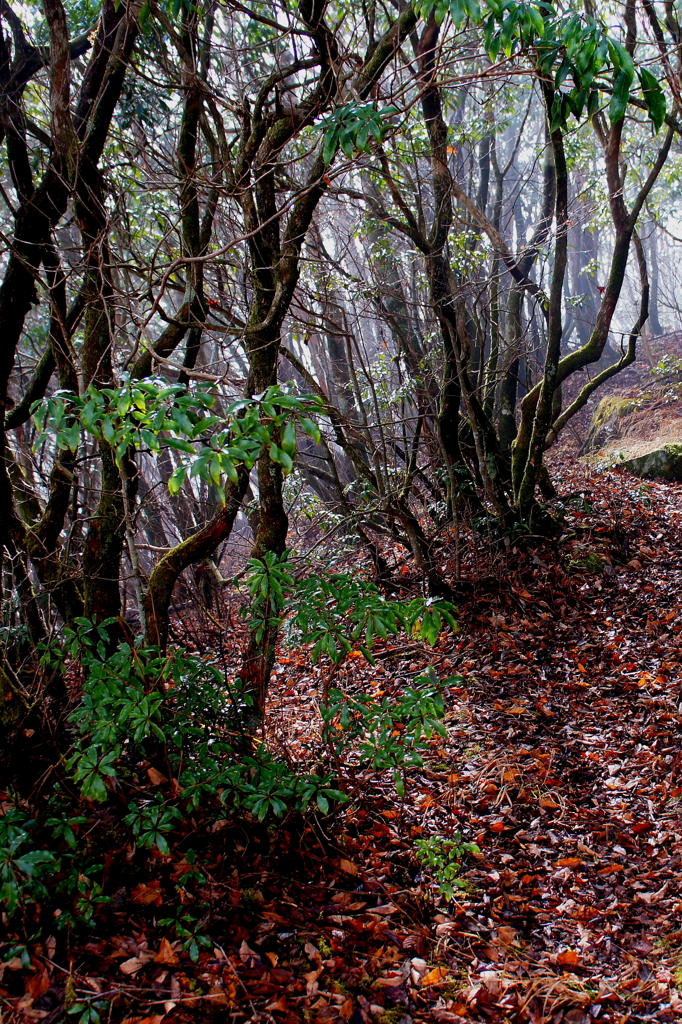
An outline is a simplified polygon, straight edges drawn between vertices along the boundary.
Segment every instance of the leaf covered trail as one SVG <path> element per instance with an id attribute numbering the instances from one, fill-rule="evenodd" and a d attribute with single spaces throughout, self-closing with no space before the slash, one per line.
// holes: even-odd
<path id="1" fill-rule="evenodd" d="M 428 663 L 443 677 L 458 676 L 446 689 L 448 739 L 435 739 L 423 769 L 409 769 L 405 799 L 398 801 L 391 780 L 357 774 L 343 781 L 361 800 L 316 823 L 289 821 L 281 830 L 241 822 L 193 819 L 186 843 L 199 850 L 204 881 L 189 885 L 192 871 L 180 847 L 142 862 L 132 849 L 110 858 L 114 902 L 104 909 L 90 940 L 64 944 L 64 934 L 31 949 L 31 970 L 17 958 L 4 969 L 0 989 L 6 1019 L 56 1024 L 67 1006 L 108 999 L 110 1020 L 154 1024 L 213 1019 L 280 1022 L 325 1021 L 388 1024 L 526 1021 L 577 1024 L 678 1020 L 682 1014 L 682 931 L 680 687 L 682 660 L 682 494 L 675 484 L 641 482 L 619 473 L 590 478 L 569 463 L 559 467 L 567 531 L 559 546 L 507 553 L 486 577 L 477 576 L 473 537 L 466 567 L 473 588 L 459 606 L 460 633 L 444 633 L 435 651 L 407 641 L 379 649 L 376 668 L 350 657 L 334 679 L 349 691 L 396 695 Z M 326 669 L 312 667 L 307 651 L 280 650 L 267 723 L 271 743 L 292 758 L 306 761 L 318 738 L 321 685 Z M 415 860 L 417 839 L 458 834 L 481 847 L 462 867 L 463 887 L 449 903 Z M 209 906 L 210 947 L 201 946 L 196 964 L 162 923 L 170 914 L 190 912 L 197 898 Z"/>
<path id="2" fill-rule="evenodd" d="M 449 906 L 437 897 L 429 928 L 414 932 L 396 909 L 389 911 L 397 964 L 374 981 L 367 1020 L 381 1005 L 403 1007 L 414 1020 L 674 1020 L 682 1011 L 675 981 L 682 982 L 680 768 L 680 675 L 682 663 L 682 495 L 675 484 L 646 484 L 621 474 L 592 478 L 567 465 L 561 489 L 567 495 L 567 534 L 558 550 L 513 555 L 514 575 L 500 564 L 495 575 L 478 581 L 460 613 L 461 634 L 445 638 L 436 656 L 385 658 L 372 683 L 383 690 L 398 687 L 429 659 L 441 671 L 463 674 L 463 685 L 449 690 L 449 740 L 422 773 L 414 773 L 405 808 L 395 809 L 388 794 L 377 794 L 375 811 L 359 810 L 345 840 L 356 862 L 367 866 L 358 878 L 375 880 L 383 861 L 387 889 L 400 888 L 400 864 L 408 865 L 415 838 L 458 831 L 479 843 L 482 854 L 464 873 L 468 888 Z M 404 952 L 419 944 L 417 934 L 442 973 L 412 964 Z M 338 952 L 350 955 L 354 930 L 335 929 Z M 273 719 L 285 713 L 287 690 L 281 687 L 282 701 L 272 712 Z M 429 883 L 411 872 L 423 897 Z"/>

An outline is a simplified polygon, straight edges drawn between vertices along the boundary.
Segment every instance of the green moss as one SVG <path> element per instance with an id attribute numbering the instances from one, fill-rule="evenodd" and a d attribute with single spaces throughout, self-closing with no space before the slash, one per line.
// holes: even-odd
<path id="1" fill-rule="evenodd" d="M 464 988 L 468 986 L 468 977 L 465 968 L 460 968 L 459 970 L 451 973 L 447 982 L 440 992 L 441 996 L 444 1000 L 453 1000 L 457 998 Z"/>
<path id="2" fill-rule="evenodd" d="M 399 1024 L 405 1018 L 406 1014 L 405 1008 L 396 1008 L 392 1009 L 386 1010 L 377 1018 L 379 1024 Z"/>
<path id="3" fill-rule="evenodd" d="M 601 556 L 594 552 L 588 552 L 581 557 L 570 559 L 568 563 L 569 571 L 576 572 L 598 573 L 603 571 L 604 567 L 604 561 Z"/>
<path id="4" fill-rule="evenodd" d="M 252 888 L 247 888 L 242 890 L 241 899 L 241 903 L 246 909 L 253 910 L 257 909 L 264 900 L 263 894 L 260 890 L 256 890 Z"/>
<path id="5" fill-rule="evenodd" d="M 624 398 L 617 396 L 607 396 L 601 400 L 593 415 L 585 444 L 585 448 L 597 447 L 605 441 L 608 431 L 621 419 L 640 407 L 641 399 Z"/>
<path id="6" fill-rule="evenodd" d="M 650 478 L 658 477 L 669 480 L 676 481 L 682 480 L 682 443 L 669 443 L 660 448 L 640 456 L 623 459 L 619 464 L 624 468 L 641 477 Z"/>
<path id="7" fill-rule="evenodd" d="M 607 396 L 602 399 L 596 409 L 592 419 L 592 427 L 597 428 L 603 427 L 613 420 L 622 418 L 639 407 L 641 399 L 629 399 L 616 396 Z"/>

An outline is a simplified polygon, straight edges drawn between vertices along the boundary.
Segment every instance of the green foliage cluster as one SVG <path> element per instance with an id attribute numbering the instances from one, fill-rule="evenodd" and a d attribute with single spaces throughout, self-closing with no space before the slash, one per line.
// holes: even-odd
<path id="1" fill-rule="evenodd" d="M 666 101 L 660 82 L 647 67 L 635 67 L 632 58 L 622 43 L 611 35 L 604 21 L 584 13 L 562 12 L 547 0 L 535 0 L 534 4 L 515 0 L 486 0 L 482 9 L 477 0 L 419 0 L 417 7 L 421 17 L 428 18 L 433 12 L 439 21 L 449 14 L 456 28 L 462 27 L 468 20 L 483 27 L 485 48 L 492 63 L 502 55 L 509 59 L 520 55 L 528 55 L 542 79 L 553 81 L 555 92 L 551 114 L 551 128 L 565 127 L 571 114 L 578 120 L 586 113 L 589 117 L 599 108 L 599 89 L 604 86 L 611 94 L 609 116 L 613 123 L 620 121 L 625 113 L 635 77 L 639 80 L 644 102 L 655 130 L 659 130 L 665 119 Z"/>
<path id="2" fill-rule="evenodd" d="M 339 107 L 324 120 L 323 157 L 326 164 L 331 164 L 338 147 L 350 159 L 356 150 L 363 152 L 368 151 L 370 136 L 381 144 L 388 127 L 388 119 L 398 113 L 396 106 L 377 107 L 373 102 L 361 104 L 350 102 Z"/>
<path id="3" fill-rule="evenodd" d="M 163 655 L 157 648 L 120 643 L 112 650 L 109 620 L 96 624 L 82 617 L 64 632 L 62 645 L 42 645 L 42 662 L 45 669 L 77 667 L 82 677 L 82 696 L 69 718 L 72 746 L 62 765 L 65 774 L 31 818 L 21 803 L 5 807 L 0 815 L 0 906 L 8 922 L 38 903 L 52 914 L 59 928 L 93 927 L 99 907 L 110 902 L 97 843 L 83 842 L 82 827 L 91 823 L 94 806 L 105 805 L 108 834 L 115 845 L 165 858 L 197 828 L 189 820 L 198 813 L 209 822 L 231 814 L 260 821 L 315 809 L 323 815 L 350 798 L 335 782 L 352 765 L 380 773 L 392 771 L 397 793 L 404 795 L 406 769 L 422 764 L 422 755 L 435 735 L 444 735 L 442 685 L 432 668 L 396 699 L 348 696 L 334 689 L 323 709 L 323 737 L 315 773 L 277 759 L 264 745 L 251 749 L 241 725 L 252 701 L 237 682 L 231 684 L 215 664 L 176 648 Z M 205 938 L 201 907 L 191 912 L 183 905 L 177 917 L 166 921 L 195 959 Z M 266 589 L 269 603 L 278 584 L 271 581 Z M 262 579 L 250 588 L 257 600 Z M 278 605 L 295 581 L 290 577 Z M 155 787 L 151 792 L 143 772 L 147 772 Z M 196 875 L 190 851 L 185 858 Z"/>
<path id="4" fill-rule="evenodd" d="M 445 738 L 447 734 L 443 721 L 445 713 L 442 689 L 450 685 L 461 685 L 462 677 L 454 676 L 440 682 L 433 668 L 429 667 L 427 671 L 415 679 L 414 686 L 406 688 L 397 701 L 385 697 L 381 700 L 365 695 L 352 697 L 337 689 L 330 691 L 328 703 L 322 708 L 323 727 L 323 739 L 333 753 L 334 760 L 338 763 L 353 749 L 356 754 L 358 767 L 380 772 L 391 770 L 397 794 L 402 798 L 405 794 L 405 770 L 410 767 L 420 767 L 423 763 L 422 754 L 435 734 Z"/>
<path id="5" fill-rule="evenodd" d="M 295 588 L 296 582 L 290 571 L 289 559 L 291 552 L 287 549 L 280 555 L 273 551 L 265 552 L 261 558 L 250 558 L 247 563 L 247 586 L 250 597 L 249 605 L 242 609 L 243 615 L 251 620 L 257 642 L 261 642 L 267 629 L 279 628 L 287 598 Z"/>
<path id="6" fill-rule="evenodd" d="M 295 605 L 288 626 L 290 643 L 313 644 L 312 659 L 316 663 L 323 654 L 336 666 L 353 650 L 358 649 L 370 663 L 374 663 L 372 648 L 377 638 L 386 639 L 403 631 L 434 646 L 441 631 L 446 625 L 456 632 L 455 607 L 448 601 L 419 598 L 407 600 L 387 599 L 375 584 L 349 573 L 334 573 L 326 575 L 315 575 L 303 580 L 297 587 Z"/>
<path id="7" fill-rule="evenodd" d="M 465 888 L 467 883 L 460 876 L 462 863 L 466 856 L 480 854 L 480 849 L 476 843 L 462 842 L 461 833 L 457 833 L 452 837 L 434 835 L 424 839 L 418 839 L 415 843 L 417 860 L 426 874 L 433 878 L 441 894 L 449 900 L 453 898 L 455 890 Z"/>
<path id="8" fill-rule="evenodd" d="M 319 428 L 309 414 L 318 412 L 322 401 L 314 395 L 295 396 L 278 385 L 272 386 L 260 395 L 231 402 L 222 413 L 217 411 L 218 397 L 212 384 L 201 384 L 191 390 L 183 385 L 172 385 L 162 378 L 148 378 L 141 380 L 129 380 L 115 388 L 89 387 L 82 396 L 62 390 L 34 406 L 34 415 L 40 436 L 48 435 L 55 439 L 59 448 L 77 452 L 83 431 L 113 448 L 120 467 L 132 448 L 158 454 L 164 446 L 189 456 L 175 469 L 168 482 L 170 494 L 177 493 L 189 476 L 211 482 L 224 497 L 223 484 L 226 478 L 236 484 L 238 479 L 237 466 L 250 470 L 266 446 L 272 460 L 281 465 L 286 474 L 293 471 L 296 454 L 296 424 L 317 443 L 320 438 Z"/>
<path id="9" fill-rule="evenodd" d="M 174 830 L 185 814 L 218 797 L 222 806 L 228 805 L 262 819 L 269 813 L 280 817 L 290 808 L 303 812 L 319 791 L 328 791 L 328 777 L 299 779 L 288 765 L 275 761 L 263 746 L 252 756 L 243 756 L 242 717 L 251 704 L 251 697 L 226 679 L 216 665 L 176 649 L 163 656 L 156 647 L 135 647 L 122 642 L 112 654 L 107 648 L 108 622 L 94 626 L 85 619 L 78 619 L 75 630 L 67 630 L 67 651 L 73 655 L 77 648 L 84 677 L 82 699 L 70 718 L 75 733 L 74 750 L 66 765 L 84 800 L 104 802 L 111 787 L 124 788 L 134 782 L 139 761 L 156 765 L 175 780 L 176 802 L 159 801 L 130 804 L 125 822 L 144 848 L 155 847 L 166 855 L 168 846 L 163 834 Z M 44 658 L 52 660 L 56 654 L 48 649 Z"/>

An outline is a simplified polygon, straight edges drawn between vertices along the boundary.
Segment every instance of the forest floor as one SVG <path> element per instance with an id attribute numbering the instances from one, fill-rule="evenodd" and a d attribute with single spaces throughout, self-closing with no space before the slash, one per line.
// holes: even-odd
<path id="1" fill-rule="evenodd" d="M 552 467 L 565 507 L 566 533 L 560 544 L 507 553 L 483 576 L 476 572 L 477 552 L 466 548 L 466 573 L 473 587 L 458 609 L 459 633 L 445 632 L 435 649 L 405 641 L 378 647 L 376 668 L 351 657 L 334 680 L 354 692 L 397 693 L 428 663 L 442 676 L 462 676 L 446 689 L 448 739 L 435 739 L 423 769 L 410 769 L 405 799 L 399 801 L 392 786 L 368 780 L 361 800 L 329 818 L 271 828 L 216 822 L 202 866 L 213 911 L 212 944 L 193 962 L 158 924 L 173 882 L 182 869 L 182 852 L 149 860 L 146 875 L 120 892 L 107 920 L 116 928 L 65 950 L 61 942 L 34 947 L 32 974 L 16 960 L 3 970 L 5 1019 L 51 1023 L 61 1018 L 65 984 L 81 999 L 99 994 L 113 1000 L 105 1018 L 135 1024 L 174 1024 L 194 1020 L 402 1024 L 523 1021 L 577 1024 L 679 1020 L 682 1011 L 682 799 L 680 687 L 682 676 L 682 491 L 678 485 L 641 481 L 622 473 L 595 474 L 568 458 Z M 269 708 L 270 741 L 297 759 L 319 732 L 320 669 L 312 667 L 307 651 L 281 651 Z M 414 857 L 417 838 L 458 833 L 481 849 L 462 866 L 463 887 L 450 902 L 422 875 Z M 443 549 L 441 564 L 447 573 L 454 552 Z"/>

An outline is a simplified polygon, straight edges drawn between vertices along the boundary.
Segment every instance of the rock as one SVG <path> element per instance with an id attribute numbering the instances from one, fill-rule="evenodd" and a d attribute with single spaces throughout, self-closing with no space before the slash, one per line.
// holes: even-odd
<path id="1" fill-rule="evenodd" d="M 638 399 L 607 396 L 600 401 L 593 415 L 587 437 L 583 446 L 583 451 L 601 447 L 615 436 L 619 436 L 622 430 L 621 420 L 640 407 L 641 403 Z"/>
<path id="2" fill-rule="evenodd" d="M 649 478 L 659 477 L 670 481 L 682 481 L 682 443 L 669 443 L 650 452 L 634 457 L 623 459 L 616 464 L 640 477 Z"/>

